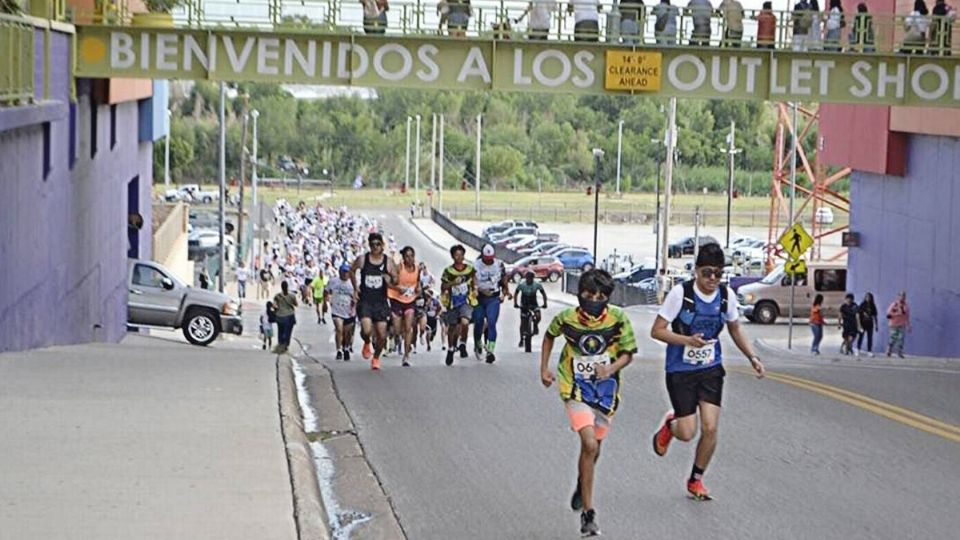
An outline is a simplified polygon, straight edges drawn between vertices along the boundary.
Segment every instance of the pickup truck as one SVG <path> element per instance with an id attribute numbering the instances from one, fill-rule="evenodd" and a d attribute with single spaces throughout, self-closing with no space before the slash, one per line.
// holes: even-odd
<path id="1" fill-rule="evenodd" d="M 213 342 L 221 332 L 241 335 L 243 328 L 239 305 L 224 294 L 191 287 L 182 283 L 168 270 L 161 265 L 152 261 L 129 259 L 128 264 L 128 326 L 142 327 L 181 328 L 185 338 L 192 344 L 206 346 Z"/>
<path id="2" fill-rule="evenodd" d="M 201 203 L 208 204 L 219 200 L 219 190 L 214 190 L 202 191 L 198 184 L 185 184 L 176 189 L 169 189 L 164 192 L 164 199 L 168 202 L 175 202 L 180 201 Z"/>

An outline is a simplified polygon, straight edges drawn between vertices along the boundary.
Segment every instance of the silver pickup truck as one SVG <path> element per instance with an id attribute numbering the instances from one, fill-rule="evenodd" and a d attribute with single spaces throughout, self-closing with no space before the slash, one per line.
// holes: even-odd
<path id="1" fill-rule="evenodd" d="M 129 295 L 128 300 L 128 325 L 150 327 L 181 328 L 184 336 L 191 344 L 207 346 L 222 332 L 242 334 L 242 320 L 238 304 L 222 293 L 194 288 L 183 284 L 168 270 L 161 265 L 151 261 L 129 259 L 128 264 Z"/>

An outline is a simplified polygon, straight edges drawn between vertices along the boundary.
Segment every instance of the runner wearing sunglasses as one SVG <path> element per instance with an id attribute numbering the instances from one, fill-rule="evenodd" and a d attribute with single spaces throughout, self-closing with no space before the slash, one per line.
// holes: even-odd
<path id="1" fill-rule="evenodd" d="M 720 286 L 724 263 L 724 253 L 718 244 L 711 243 L 700 248 L 695 264 L 694 279 L 675 286 L 666 297 L 651 330 L 651 337 L 666 343 L 666 386 L 673 409 L 667 412 L 653 439 L 654 452 L 660 456 L 665 455 L 673 436 L 685 442 L 693 439 L 697 431 L 697 415 L 699 411 L 701 434 L 697 445 L 694 463 L 687 485 L 688 493 L 697 500 L 711 500 L 708 491 L 703 485 L 702 478 L 716 447 L 718 425 L 725 372 L 719 336 L 726 325 L 735 344 L 750 361 L 759 378 L 764 376 L 764 366 L 754 352 L 738 321 L 738 308 L 735 294 L 726 286 Z"/>

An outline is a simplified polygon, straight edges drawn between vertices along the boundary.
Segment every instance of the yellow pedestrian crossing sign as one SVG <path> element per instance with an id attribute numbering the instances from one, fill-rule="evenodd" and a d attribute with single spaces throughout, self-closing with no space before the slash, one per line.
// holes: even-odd
<path id="1" fill-rule="evenodd" d="M 797 259 L 786 262 L 784 269 L 787 274 L 791 276 L 806 275 L 807 271 L 806 262 L 802 259 Z"/>
<path id="2" fill-rule="evenodd" d="M 813 244 L 814 240 L 805 230 L 799 222 L 798 222 L 785 231 L 779 240 L 779 244 L 789 256 L 793 260 L 799 259 Z"/>

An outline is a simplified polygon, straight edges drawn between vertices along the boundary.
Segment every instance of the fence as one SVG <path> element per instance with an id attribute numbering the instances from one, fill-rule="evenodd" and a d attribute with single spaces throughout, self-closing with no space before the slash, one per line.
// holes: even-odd
<path id="1" fill-rule="evenodd" d="M 635 305 L 644 305 L 657 304 L 657 292 L 628 285 L 617 284 L 610 299 L 611 304 L 623 307 Z M 564 273 L 563 286 L 564 291 L 570 294 L 578 295 L 579 279 L 581 273 L 568 271 Z"/>
<path id="2" fill-rule="evenodd" d="M 550 207 L 512 205 L 508 206 L 482 206 L 479 217 L 473 205 L 460 206 L 444 204 L 444 210 L 450 218 L 489 221 L 508 219 L 530 220 L 542 222 L 577 223 L 593 223 L 593 208 L 556 206 Z M 636 209 L 626 210 L 601 210 L 598 218 L 601 223 L 616 224 L 649 224 L 652 228 L 656 214 L 655 210 Z M 731 216 L 731 223 L 736 226 L 767 227 L 769 219 L 769 209 L 733 212 Z M 700 224 L 704 226 L 717 226 L 726 224 L 726 211 L 702 211 Z M 671 224 L 693 226 L 695 221 L 695 210 L 671 210 Z M 837 216 L 837 224 L 841 224 L 845 216 Z"/>
<path id="3" fill-rule="evenodd" d="M 24 104 L 32 100 L 35 92 L 35 81 L 34 25 L 24 19 L 13 16 L 0 14 L 0 106 Z"/>
<path id="4" fill-rule="evenodd" d="M 452 220 L 435 209 L 431 210 L 431 219 L 460 242 L 474 249 L 479 251 L 487 241 L 479 236 L 465 230 L 459 226 Z M 495 246 L 495 256 L 508 263 L 513 263 L 524 257 L 512 250 L 499 246 Z"/>

